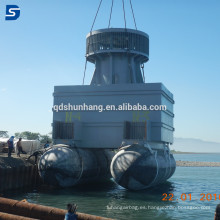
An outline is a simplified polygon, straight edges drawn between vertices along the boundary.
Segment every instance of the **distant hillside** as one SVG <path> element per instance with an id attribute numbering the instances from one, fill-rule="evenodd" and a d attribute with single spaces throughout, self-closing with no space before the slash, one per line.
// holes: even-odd
<path id="1" fill-rule="evenodd" d="M 189 138 L 174 138 L 174 144 L 170 146 L 171 150 L 172 150 L 184 152 L 191 152 L 214 153 L 216 152 L 220 153 L 220 143 L 214 142 L 202 141 L 204 140 Z"/>

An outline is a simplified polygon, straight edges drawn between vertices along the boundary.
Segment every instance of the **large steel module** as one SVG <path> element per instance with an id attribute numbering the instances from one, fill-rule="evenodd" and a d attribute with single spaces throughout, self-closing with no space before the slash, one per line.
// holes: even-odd
<path id="1" fill-rule="evenodd" d="M 137 30 L 117 28 L 109 28 L 90 32 L 87 36 L 86 47 L 86 57 L 88 61 L 95 64 L 95 71 L 90 85 L 72 86 L 54 86 L 54 105 L 59 106 L 59 110 L 54 108 L 53 117 L 53 138 L 54 144 L 65 144 L 69 146 L 54 147 L 42 156 L 39 163 L 39 173 L 46 182 L 63 186 L 70 186 L 91 180 L 96 181 L 106 178 L 110 178 L 110 170 L 115 182 L 128 189 L 135 190 L 143 189 L 165 181 L 174 173 L 176 165 L 173 156 L 170 152 L 169 146 L 173 141 L 173 106 L 174 102 L 172 93 L 161 83 L 145 83 L 141 69 L 143 65 L 149 58 L 149 36 L 145 33 Z M 139 109 L 144 105 L 150 107 L 151 105 L 166 106 L 166 109 L 154 110 Z M 113 154 L 112 149 L 119 149 L 112 160 Z M 108 110 L 109 105 L 113 107 Z"/>

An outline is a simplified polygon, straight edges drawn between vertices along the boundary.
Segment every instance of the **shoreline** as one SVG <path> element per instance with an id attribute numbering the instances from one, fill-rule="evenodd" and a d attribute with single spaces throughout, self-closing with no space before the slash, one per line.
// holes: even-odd
<path id="1" fill-rule="evenodd" d="M 171 153 L 174 154 L 220 154 L 220 152 L 181 152 L 179 151 L 173 152 L 171 149 Z"/>
<path id="2" fill-rule="evenodd" d="M 220 162 L 209 162 L 193 161 L 182 161 L 178 160 L 177 162 L 176 160 L 176 166 L 179 167 L 220 167 Z"/>
<path id="3" fill-rule="evenodd" d="M 21 155 L 21 157 L 19 158 L 14 154 L 13 153 L 11 158 L 7 158 L 7 154 L 0 153 L 0 169 L 14 168 L 19 167 L 29 167 L 34 165 L 34 163 L 33 159 L 27 160 L 26 161 L 27 155 Z M 220 167 L 220 162 L 211 162 L 193 161 L 188 161 L 176 160 L 176 166 L 179 167 Z"/>
<path id="4" fill-rule="evenodd" d="M 29 160 L 25 160 L 27 159 L 29 155 L 25 154 L 21 154 L 21 157 L 16 157 L 18 156 L 14 153 L 12 153 L 12 155 L 9 159 L 7 153 L 0 153 L 0 168 L 3 169 L 9 168 L 26 167 L 33 166 L 34 164 L 34 159 L 32 158 Z"/>

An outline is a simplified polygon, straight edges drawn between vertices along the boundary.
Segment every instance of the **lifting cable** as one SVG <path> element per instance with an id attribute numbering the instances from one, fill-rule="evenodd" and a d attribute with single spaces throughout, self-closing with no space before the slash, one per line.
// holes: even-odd
<path id="1" fill-rule="evenodd" d="M 93 22 L 90 32 L 91 32 L 94 26 L 98 13 L 102 3 L 102 0 L 100 0 L 100 1 L 96 14 L 94 19 Z"/>
<path id="2" fill-rule="evenodd" d="M 141 68 L 143 77 L 144 84 L 145 83 L 145 79 L 144 68 L 144 64 L 141 64 Z"/>
<path id="3" fill-rule="evenodd" d="M 130 4 L 132 13 L 135 26 L 135 27 L 137 31 L 137 27 L 134 13 L 132 4 L 131 0 L 130 0 Z"/>
<path id="4" fill-rule="evenodd" d="M 90 33 L 90 35 L 92 31 L 100 8 L 103 0 L 100 0 L 98 8 L 95 16 L 91 27 Z M 108 28 L 110 28 L 112 13 L 113 10 L 114 0 L 112 0 L 111 8 L 110 13 Z M 131 0 L 128 1 L 130 1 L 130 5 L 133 17 L 134 23 L 136 29 L 137 31 L 137 28 L 134 12 Z M 127 28 L 126 25 L 126 16 L 125 9 L 124 0 L 122 0 L 123 9 L 124 19 L 125 29 Z M 84 85 L 86 72 L 87 64 L 87 57 L 86 60 L 84 69 L 83 80 L 82 85 Z M 144 81 L 145 83 L 144 68 L 144 64 L 141 65 L 141 67 Z M 88 46 L 90 46 L 89 44 L 88 42 Z"/>
<path id="5" fill-rule="evenodd" d="M 90 34 L 91 35 L 92 30 L 94 26 L 98 13 L 102 3 L 102 0 L 100 0 L 100 2 L 95 16 L 91 27 Z M 82 85 L 84 85 L 86 72 L 87 64 L 87 56 L 86 58 L 84 70 L 83 79 Z M 88 48 L 90 46 L 88 41 Z M 89 39 L 90 41 L 90 38 Z"/>
<path id="6" fill-rule="evenodd" d="M 125 28 L 126 30 L 126 17 L 124 4 L 124 0 L 122 0 L 123 8 L 124 18 Z"/>
<path id="7" fill-rule="evenodd" d="M 110 14 L 109 21 L 108 28 L 110 28 L 111 19 L 113 6 L 114 4 L 114 0 L 112 0 L 112 2 Z"/>
<path id="8" fill-rule="evenodd" d="M 82 85 L 84 85 L 85 77 L 87 65 L 87 57 L 85 63 L 85 64 L 83 77 L 83 81 Z"/>

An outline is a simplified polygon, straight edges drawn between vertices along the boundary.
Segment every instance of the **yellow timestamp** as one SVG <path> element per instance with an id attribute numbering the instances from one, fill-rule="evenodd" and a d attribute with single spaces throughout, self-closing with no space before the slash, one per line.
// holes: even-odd
<path id="1" fill-rule="evenodd" d="M 183 193 L 179 196 L 181 197 L 176 198 L 173 193 L 168 193 L 170 194 L 164 193 L 162 195 L 162 201 L 178 201 L 178 199 L 179 199 L 183 201 L 191 201 L 192 199 L 192 195 L 193 194 L 188 193 L 190 194 Z M 208 201 L 215 200 L 220 200 L 220 194 L 203 193 L 201 193 L 199 198 L 196 198 L 192 200 Z"/>

